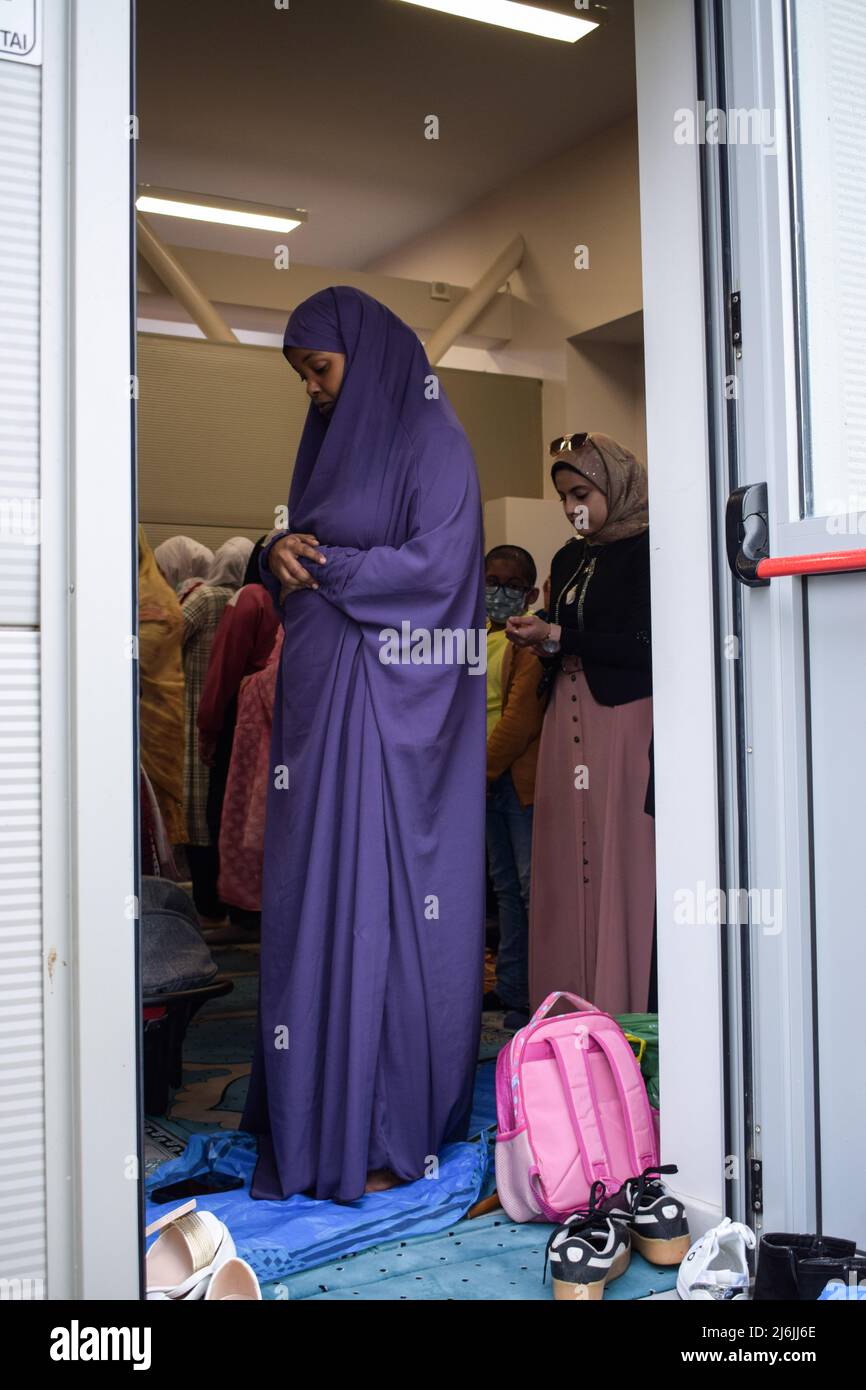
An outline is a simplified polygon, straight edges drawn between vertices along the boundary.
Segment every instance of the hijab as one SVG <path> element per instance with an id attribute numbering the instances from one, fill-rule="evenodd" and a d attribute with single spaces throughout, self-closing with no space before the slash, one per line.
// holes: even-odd
<path id="1" fill-rule="evenodd" d="M 259 557 L 265 545 L 267 537 L 262 535 L 254 544 L 248 560 L 245 573 L 243 578 L 242 587 L 252 583 L 262 583 L 259 566 Z"/>
<path id="2" fill-rule="evenodd" d="M 468 451 L 468 441 L 414 331 L 381 303 L 354 287 L 334 286 L 317 293 L 293 310 L 284 335 L 284 354 L 292 347 L 343 353 L 346 359 L 343 378 L 333 410 L 325 418 L 310 404 L 298 451 L 289 498 L 289 530 L 312 532 L 322 544 L 357 546 L 363 550 L 379 544 L 402 545 L 409 497 L 417 485 L 416 459 L 423 456 L 432 439 L 449 432 L 442 448 L 457 447 Z"/>
<path id="3" fill-rule="evenodd" d="M 214 559 L 213 552 L 206 546 L 188 536 L 180 535 L 168 539 L 155 548 L 154 555 L 161 572 L 175 592 L 181 584 L 191 579 L 205 579 Z"/>
<path id="4" fill-rule="evenodd" d="M 236 591 L 229 600 L 227 607 L 232 608 L 236 607 L 241 593 L 249 584 L 257 584 L 264 588 L 259 566 L 259 558 L 268 538 L 263 535 L 254 544 L 246 568 L 241 586 Z"/>
<path id="5" fill-rule="evenodd" d="M 246 537 L 236 536 L 223 543 L 216 551 L 205 581 L 210 587 L 227 587 L 238 590 L 243 583 L 248 564 L 253 548 L 253 542 Z"/>
<path id="6" fill-rule="evenodd" d="M 597 432 L 587 434 L 585 442 L 576 448 L 571 448 L 571 435 L 563 439 L 564 447 L 556 454 L 551 470 L 552 477 L 565 466 L 586 478 L 603 492 L 608 501 L 608 514 L 602 528 L 585 538 L 592 545 L 611 543 L 644 532 L 649 525 L 646 466 L 628 450 L 611 437 Z"/>

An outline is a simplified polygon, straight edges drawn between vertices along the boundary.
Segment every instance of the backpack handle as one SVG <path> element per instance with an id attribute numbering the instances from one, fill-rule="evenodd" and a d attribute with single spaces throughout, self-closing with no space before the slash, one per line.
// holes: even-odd
<path id="1" fill-rule="evenodd" d="M 552 991 L 544 1000 L 532 1017 L 531 1023 L 538 1021 L 547 1015 L 559 999 L 565 999 L 574 1005 L 578 1012 L 591 1011 L 596 1012 L 596 1006 L 578 995 L 565 991 Z"/>
<path id="2" fill-rule="evenodd" d="M 515 1033 L 509 1046 L 510 1069 L 514 1091 L 515 1120 L 518 1125 L 522 1123 L 524 1118 L 522 1099 L 517 1082 L 517 1073 L 522 1056 L 529 1039 L 529 1034 L 531 1026 L 546 1016 L 559 999 L 567 999 L 578 1012 L 598 1012 L 593 1005 L 579 996 L 565 991 L 553 991 L 543 1001 L 532 1017 L 529 1023 Z"/>

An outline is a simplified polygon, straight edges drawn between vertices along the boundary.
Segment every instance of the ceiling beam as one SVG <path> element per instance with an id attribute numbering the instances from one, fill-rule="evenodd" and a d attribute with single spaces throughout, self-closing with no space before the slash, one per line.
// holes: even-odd
<path id="1" fill-rule="evenodd" d="M 212 304 L 245 306 L 289 313 L 296 305 L 319 290 L 335 284 L 353 285 L 380 300 L 425 338 L 434 333 L 470 291 L 465 286 L 434 285 L 429 282 L 339 268 L 293 264 L 289 269 L 277 270 L 270 259 L 172 245 L 171 255 Z M 480 346 L 496 347 L 512 340 L 512 297 L 508 294 L 496 294 L 471 323 L 471 339 Z M 138 289 L 142 297 L 161 293 L 162 285 L 139 263 Z M 145 299 L 139 306 L 141 314 L 148 316 L 150 311 Z M 433 297 L 432 290 L 448 294 L 446 299 Z"/>

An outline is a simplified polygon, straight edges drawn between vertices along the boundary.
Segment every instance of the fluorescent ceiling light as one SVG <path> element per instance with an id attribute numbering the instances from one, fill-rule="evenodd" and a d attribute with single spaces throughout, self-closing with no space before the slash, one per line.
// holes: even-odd
<path id="1" fill-rule="evenodd" d="M 286 233 L 294 229 L 307 219 L 306 211 L 301 209 L 282 209 L 263 204 L 205 194 L 191 193 L 146 185 L 140 189 L 135 205 L 139 211 L 213 223 Z"/>
<path id="2" fill-rule="evenodd" d="M 522 32 L 572 43 L 577 41 L 599 26 L 599 21 L 562 14 L 509 0 L 402 0 L 404 2 L 459 17 L 463 17 Z"/>

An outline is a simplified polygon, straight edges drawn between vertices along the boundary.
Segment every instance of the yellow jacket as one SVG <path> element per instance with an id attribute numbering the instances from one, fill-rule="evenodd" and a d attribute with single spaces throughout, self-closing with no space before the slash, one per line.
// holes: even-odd
<path id="1" fill-rule="evenodd" d="M 184 716 L 184 679 L 182 656 L 183 617 L 176 595 L 159 570 L 143 529 L 139 525 L 139 718 L 141 763 L 152 784 L 170 842 L 175 844 L 188 842 L 183 803 L 183 784 L 185 741 Z"/>
<path id="2" fill-rule="evenodd" d="M 509 641 L 503 660 L 501 676 L 502 692 L 501 715 L 487 741 L 487 773 L 488 785 L 510 768 L 517 796 L 522 806 L 532 806 L 540 735 L 545 711 L 545 701 L 538 698 L 537 688 L 543 673 L 541 665 L 534 653 L 528 649 L 516 647 Z"/>

